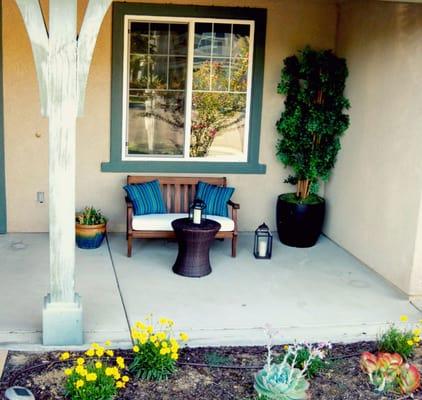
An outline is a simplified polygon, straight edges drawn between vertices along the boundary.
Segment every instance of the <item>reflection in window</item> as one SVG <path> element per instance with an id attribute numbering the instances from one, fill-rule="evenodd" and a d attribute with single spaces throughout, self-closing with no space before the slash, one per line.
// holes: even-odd
<path id="1" fill-rule="evenodd" d="M 247 151 L 245 143 L 248 133 L 247 127 L 248 79 L 250 72 L 249 60 L 251 29 L 251 24 L 229 23 L 204 23 L 199 20 L 192 23 L 130 21 L 129 25 L 127 86 L 128 90 L 128 116 L 126 138 L 126 155 L 132 157 L 168 157 L 201 159 L 245 159 Z M 189 29 L 191 29 L 193 41 L 189 43 Z M 187 115 L 190 119 L 185 121 Z M 192 68 L 189 72 L 188 65 Z"/>

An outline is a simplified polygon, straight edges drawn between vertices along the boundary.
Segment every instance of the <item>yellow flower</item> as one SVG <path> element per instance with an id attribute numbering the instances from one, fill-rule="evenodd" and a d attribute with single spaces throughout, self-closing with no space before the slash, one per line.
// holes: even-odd
<path id="1" fill-rule="evenodd" d="M 113 357 L 114 355 L 114 351 L 109 349 L 104 352 L 110 357 Z"/>
<path id="2" fill-rule="evenodd" d="M 105 346 L 111 346 L 111 342 L 112 341 L 108 340 L 105 342 Z"/>
<path id="3" fill-rule="evenodd" d="M 415 336 L 413 339 L 413 340 L 415 343 L 419 343 L 421 340 L 420 336 Z"/>
<path id="4" fill-rule="evenodd" d="M 152 335 L 150 338 L 150 340 L 153 344 L 154 343 L 158 340 L 157 339 L 156 335 Z"/>
<path id="5" fill-rule="evenodd" d="M 171 357 L 173 360 L 177 360 L 179 357 L 177 353 L 173 353 L 172 355 L 171 353 Z"/>
<path id="6" fill-rule="evenodd" d="M 106 376 L 112 376 L 114 373 L 114 368 L 110 367 L 107 367 L 105 371 Z"/>
<path id="7" fill-rule="evenodd" d="M 92 342 L 91 347 L 95 349 L 99 348 L 99 347 L 98 343 L 93 343 Z"/>
<path id="8" fill-rule="evenodd" d="M 173 326 L 174 325 L 174 321 L 170 319 L 168 319 L 167 322 L 168 326 Z"/>
<path id="9" fill-rule="evenodd" d="M 137 321 L 136 324 L 135 324 L 138 329 L 145 329 L 145 324 L 139 321 Z"/>
<path id="10" fill-rule="evenodd" d="M 77 360 L 77 364 L 79 365 L 83 365 L 85 362 L 86 361 L 82 358 L 80 356 Z"/>
<path id="11" fill-rule="evenodd" d="M 97 357 L 102 357 L 104 354 L 104 349 L 100 347 L 96 350 L 96 353 Z"/>
<path id="12" fill-rule="evenodd" d="M 158 332 L 156 336 L 157 336 L 158 340 L 162 341 L 166 339 L 166 334 L 163 332 Z"/>
<path id="13" fill-rule="evenodd" d="M 120 379 L 121 375 L 119 372 L 115 372 L 113 376 L 116 381 Z"/>
<path id="14" fill-rule="evenodd" d="M 95 363 L 95 367 L 98 369 L 101 369 L 102 367 L 102 362 L 99 361 Z"/>
<path id="15" fill-rule="evenodd" d="M 88 375 L 87 373 L 86 380 L 89 381 L 96 381 L 97 379 L 97 374 L 95 373 L 89 373 Z"/>
<path id="16" fill-rule="evenodd" d="M 179 335 L 182 341 L 186 341 L 190 338 L 189 337 L 186 333 L 182 332 L 181 331 L 180 335 Z"/>
<path id="17" fill-rule="evenodd" d="M 77 380 L 75 384 L 76 388 L 80 388 L 84 386 L 84 381 L 80 379 L 78 380 Z"/>
<path id="18" fill-rule="evenodd" d="M 95 350 L 93 349 L 90 349 L 84 353 L 89 357 L 93 357 L 95 354 Z"/>
<path id="19" fill-rule="evenodd" d="M 129 377 L 127 376 L 123 376 L 122 379 L 122 381 L 126 383 L 129 382 Z"/>
<path id="20" fill-rule="evenodd" d="M 407 322 L 408 320 L 408 316 L 406 315 L 401 315 L 400 317 L 400 321 L 403 322 Z"/>
<path id="21" fill-rule="evenodd" d="M 146 331 L 150 334 L 154 332 L 153 326 L 152 325 L 148 325 L 146 328 Z"/>
<path id="22" fill-rule="evenodd" d="M 125 383 L 121 381 L 117 381 L 116 384 L 116 386 L 118 389 L 123 388 L 125 387 Z"/>
<path id="23" fill-rule="evenodd" d="M 64 374 L 67 376 L 71 375 L 73 371 L 71 368 L 68 368 L 64 370 Z"/>
<path id="24" fill-rule="evenodd" d="M 161 346 L 165 348 L 169 346 L 168 345 L 166 341 L 163 341 L 161 344 Z"/>
<path id="25" fill-rule="evenodd" d="M 116 362 L 121 369 L 123 369 L 125 367 L 124 358 L 122 357 L 117 357 L 116 360 Z"/>
<path id="26" fill-rule="evenodd" d="M 410 339 L 410 340 L 407 341 L 407 343 L 409 346 L 413 346 L 414 345 L 414 341 Z"/>
<path id="27" fill-rule="evenodd" d="M 161 348 L 160 351 L 161 356 L 162 355 L 166 355 L 167 354 L 167 350 L 169 349 L 166 348 Z"/>
<path id="28" fill-rule="evenodd" d="M 136 346 L 133 346 L 133 352 L 137 353 L 141 350 L 140 349 L 138 345 L 134 345 Z"/>
<path id="29" fill-rule="evenodd" d="M 70 357 L 70 356 L 69 352 L 65 352 L 61 354 L 60 359 L 62 361 L 68 360 Z"/>
<path id="30" fill-rule="evenodd" d="M 412 330 L 413 335 L 418 336 L 420 335 L 422 331 L 421 330 L 420 328 L 415 328 L 414 330 L 413 328 L 413 332 Z"/>
<path id="31" fill-rule="evenodd" d="M 159 320 L 159 324 L 164 325 L 166 325 L 168 322 L 169 321 L 165 318 L 160 318 Z"/>
<path id="32" fill-rule="evenodd" d="M 288 351 L 289 347 L 288 345 L 284 345 L 283 348 L 285 351 Z"/>

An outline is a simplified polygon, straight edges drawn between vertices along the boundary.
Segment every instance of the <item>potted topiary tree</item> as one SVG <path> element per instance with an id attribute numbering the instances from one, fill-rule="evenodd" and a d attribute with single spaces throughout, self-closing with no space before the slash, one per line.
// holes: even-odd
<path id="1" fill-rule="evenodd" d="M 91 206 L 92 207 L 85 207 L 84 210 L 76 214 L 76 243 L 79 248 L 86 249 L 92 249 L 100 247 L 105 237 L 107 220 L 102 214 L 100 210 L 98 210 Z"/>
<path id="2" fill-rule="evenodd" d="M 277 125 L 280 138 L 277 144 L 277 156 L 282 163 L 292 169 L 293 174 L 284 181 L 296 185 L 296 192 L 283 194 L 278 197 L 277 208 L 277 227 L 280 241 L 288 245 L 298 247 L 309 247 L 315 244 L 321 232 L 325 213 L 325 200 L 317 194 L 320 182 L 328 180 L 340 147 L 340 138 L 349 125 L 349 117 L 343 111 L 349 108 L 349 102 L 343 95 L 348 72 L 345 60 L 336 56 L 331 50 L 317 51 L 307 47 L 295 55 L 285 58 L 278 89 L 279 93 L 285 95 L 285 108 Z"/>

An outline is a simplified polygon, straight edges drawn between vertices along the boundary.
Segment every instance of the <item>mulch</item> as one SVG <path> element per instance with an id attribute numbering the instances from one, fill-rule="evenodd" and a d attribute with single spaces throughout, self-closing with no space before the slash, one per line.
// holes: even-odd
<path id="1" fill-rule="evenodd" d="M 138 381 L 131 381 L 126 388 L 120 391 L 116 399 L 125 400 L 252 400 L 256 399 L 253 387 L 253 375 L 265 363 L 266 351 L 264 347 L 219 347 L 217 348 L 186 348 L 181 351 L 178 370 L 170 379 L 158 382 Z M 365 374 L 360 370 L 359 359 L 361 352 L 366 351 L 376 352 L 375 342 L 361 342 L 352 344 L 335 344 L 328 357 L 330 361 L 327 367 L 312 380 L 309 395 L 309 399 L 338 400 L 387 400 L 422 399 L 422 389 L 415 393 L 412 397 L 377 393 L 371 387 Z M 36 400 L 64 400 L 63 389 L 64 376 L 63 371 L 66 365 L 58 360 L 59 352 L 39 353 L 10 352 L 0 384 L 1 396 L 7 387 L 17 385 L 29 388 L 34 393 Z M 422 371 L 422 350 L 419 348 L 411 361 Z M 130 359 L 131 352 L 116 350 L 116 354 Z"/>

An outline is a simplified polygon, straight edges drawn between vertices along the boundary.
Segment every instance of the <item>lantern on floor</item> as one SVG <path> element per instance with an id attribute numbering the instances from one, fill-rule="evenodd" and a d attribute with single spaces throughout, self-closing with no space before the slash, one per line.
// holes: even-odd
<path id="1" fill-rule="evenodd" d="M 203 200 L 199 199 L 195 199 L 191 204 L 189 208 L 189 219 L 195 224 L 200 224 L 205 220 L 206 216 L 205 211 L 206 207 L 206 203 Z"/>
<path id="2" fill-rule="evenodd" d="M 272 254 L 272 235 L 270 231 L 268 226 L 264 223 L 258 227 L 255 232 L 254 250 L 254 254 L 255 258 L 260 259 L 270 259 Z"/>

